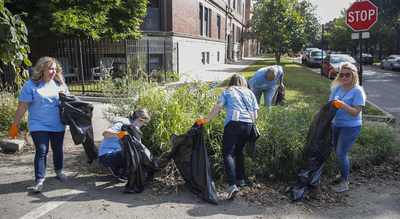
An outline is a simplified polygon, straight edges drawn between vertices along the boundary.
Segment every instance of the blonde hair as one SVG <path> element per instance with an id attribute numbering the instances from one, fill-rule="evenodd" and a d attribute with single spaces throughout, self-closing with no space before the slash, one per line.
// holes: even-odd
<path id="1" fill-rule="evenodd" d="M 147 122 L 149 122 L 151 120 L 151 116 L 147 108 L 141 107 L 139 108 L 134 111 L 132 111 L 129 115 L 129 119 L 130 117 L 131 121 L 133 121 L 138 118 L 145 120 Z"/>
<path id="2" fill-rule="evenodd" d="M 39 86 L 40 80 L 41 80 L 43 76 L 43 72 L 47 69 L 51 68 L 54 63 L 56 64 L 56 73 L 54 79 L 54 80 L 60 84 L 63 84 L 64 82 L 64 78 L 63 78 L 61 65 L 58 60 L 57 60 L 54 58 L 45 56 L 45 57 L 40 58 L 37 62 L 37 63 L 33 69 L 32 80 L 33 80 L 35 85 L 38 86 Z"/>
<path id="3" fill-rule="evenodd" d="M 341 71 L 344 69 L 349 69 L 351 72 L 353 76 L 353 78 L 351 86 L 349 89 L 349 90 L 351 89 L 359 83 L 358 71 L 356 66 L 353 64 L 349 62 L 343 62 L 340 67 L 339 74 L 343 72 Z M 331 84 L 331 90 L 332 92 L 335 88 L 340 86 L 344 84 L 343 83 L 342 79 L 338 74 L 337 77 L 335 79 Z"/>
<path id="4" fill-rule="evenodd" d="M 228 85 L 228 88 L 232 86 L 237 86 L 246 87 L 246 88 L 248 87 L 246 78 L 243 75 L 239 73 L 236 73 L 232 75 Z"/>

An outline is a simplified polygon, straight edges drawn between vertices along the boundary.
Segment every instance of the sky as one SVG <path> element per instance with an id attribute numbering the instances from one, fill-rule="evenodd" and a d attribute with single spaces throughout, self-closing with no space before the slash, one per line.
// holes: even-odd
<path id="1" fill-rule="evenodd" d="M 353 3 L 357 0 L 309 0 L 312 4 L 317 6 L 316 11 L 315 10 L 318 19 L 322 25 L 328 22 L 333 20 L 334 18 L 338 18 L 341 14 L 341 10 L 343 10 L 343 8 L 347 9 L 350 7 L 351 3 Z"/>

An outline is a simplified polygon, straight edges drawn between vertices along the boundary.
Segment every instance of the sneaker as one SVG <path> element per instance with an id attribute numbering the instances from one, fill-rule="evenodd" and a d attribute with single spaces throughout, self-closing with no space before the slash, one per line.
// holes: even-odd
<path id="1" fill-rule="evenodd" d="M 245 185 L 245 180 L 237 180 L 237 186 L 242 187 L 246 186 Z"/>
<path id="2" fill-rule="evenodd" d="M 233 200 L 238 192 L 239 191 L 236 185 L 232 185 L 234 186 L 230 186 L 229 190 L 228 199 L 229 200 Z"/>
<path id="3" fill-rule="evenodd" d="M 339 174 L 335 176 L 336 177 L 331 180 L 333 182 L 331 183 L 336 183 L 336 184 L 340 182 L 341 180 L 341 175 L 339 172 Z M 350 184 L 349 178 L 347 181 L 348 184 Z"/>
<path id="4" fill-rule="evenodd" d="M 68 178 L 68 176 L 62 172 L 56 175 L 58 179 L 60 179 L 62 181 L 66 181 Z"/>
<path id="5" fill-rule="evenodd" d="M 43 183 L 40 183 L 36 184 L 33 188 L 33 192 L 38 193 L 42 192 L 43 188 Z"/>
<path id="6" fill-rule="evenodd" d="M 128 181 L 128 178 L 125 176 L 121 176 L 117 179 L 121 182 L 124 183 Z"/>
<path id="7" fill-rule="evenodd" d="M 112 167 L 108 167 L 108 168 L 111 172 L 112 175 L 117 178 L 121 176 L 120 171 L 119 173 L 119 168 Z"/>
<path id="8" fill-rule="evenodd" d="M 347 181 L 344 185 L 340 183 L 339 183 L 332 187 L 332 191 L 338 193 L 343 192 L 349 190 L 349 187 Z"/>

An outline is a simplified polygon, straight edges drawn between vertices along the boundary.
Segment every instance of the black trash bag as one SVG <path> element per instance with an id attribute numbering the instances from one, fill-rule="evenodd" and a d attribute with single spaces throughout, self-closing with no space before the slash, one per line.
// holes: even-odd
<path id="1" fill-rule="evenodd" d="M 218 204 L 218 199 L 214 183 L 211 177 L 211 172 L 207 150 L 204 140 L 203 131 L 203 126 L 199 126 L 195 123 L 187 133 L 179 136 L 173 135 L 170 136 L 172 144 L 172 149 L 168 157 L 173 159 L 179 171 L 190 191 L 191 191 L 203 200 L 214 204 Z"/>
<path id="2" fill-rule="evenodd" d="M 280 87 L 280 86 L 277 85 L 277 88 L 275 90 L 274 97 L 273 95 L 272 101 L 272 105 L 283 105 L 287 103 L 286 99 L 285 98 L 285 89 Z"/>
<path id="3" fill-rule="evenodd" d="M 140 142 L 142 134 L 136 130 L 133 126 L 129 125 L 124 125 L 121 127 L 121 131 L 127 131 L 129 134 L 120 139 L 119 142 L 121 145 L 121 150 L 123 155 L 127 162 L 127 175 L 128 181 L 126 185 L 126 192 L 131 193 L 141 193 L 144 189 L 147 182 L 152 180 L 155 173 L 158 169 L 157 163 L 155 161 L 153 156 L 147 148 Z"/>
<path id="4" fill-rule="evenodd" d="M 306 142 L 303 152 L 303 158 L 306 163 L 306 168 L 300 171 L 298 178 L 298 184 L 288 192 L 289 198 L 293 201 L 300 200 L 308 194 L 311 188 L 318 188 L 320 185 L 320 179 L 325 163 L 331 152 L 333 145 L 331 140 L 332 136 L 332 121 L 335 115 L 337 108 L 333 104 L 329 103 L 322 107 L 314 119 L 310 127 L 307 135 Z"/>
<path id="5" fill-rule="evenodd" d="M 70 130 L 73 141 L 75 145 L 82 144 L 84 148 L 86 154 L 88 158 L 88 163 L 92 163 L 94 159 L 98 158 L 97 148 L 95 147 L 94 140 L 92 123 L 93 109 L 94 108 L 92 104 L 82 101 L 77 97 L 73 95 L 67 95 L 63 93 L 59 93 L 59 98 L 61 102 L 60 109 L 60 116 L 61 122 L 65 125 L 69 125 Z"/>

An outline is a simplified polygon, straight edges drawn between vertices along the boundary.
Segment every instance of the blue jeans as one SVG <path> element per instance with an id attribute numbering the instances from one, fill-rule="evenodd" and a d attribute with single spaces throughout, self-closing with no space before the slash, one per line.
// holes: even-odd
<path id="1" fill-rule="evenodd" d="M 110 152 L 103 155 L 99 157 L 99 161 L 103 166 L 108 167 L 119 168 L 123 168 L 122 176 L 123 175 L 125 175 L 127 163 L 125 158 L 123 157 L 122 152 L 121 150 L 116 150 L 111 152 Z"/>
<path id="2" fill-rule="evenodd" d="M 231 121 L 227 123 L 224 129 L 223 138 L 222 142 L 223 146 L 222 149 L 225 167 L 228 180 L 229 186 L 235 185 L 237 179 L 240 180 L 244 179 L 245 176 L 244 159 L 243 149 L 247 140 L 252 127 L 252 123 L 248 123 L 237 121 Z M 235 168 L 235 163 L 233 157 L 234 156 L 236 160 L 236 171 Z"/>
<path id="3" fill-rule="evenodd" d="M 275 86 L 271 87 L 273 88 L 264 89 L 254 88 L 254 87 L 251 89 L 255 96 L 258 104 L 260 104 L 261 100 L 261 97 L 263 93 L 264 95 L 264 106 L 266 107 L 271 105 L 272 99 L 274 95 L 275 90 Z"/>
<path id="4" fill-rule="evenodd" d="M 350 164 L 349 166 L 348 154 L 354 142 L 355 142 L 361 131 L 361 126 L 351 127 L 337 127 L 333 125 L 332 126 L 332 142 L 336 152 L 337 159 L 339 166 L 341 176 L 341 180 L 346 181 L 348 180 L 349 176 Z"/>
<path id="5" fill-rule="evenodd" d="M 51 148 L 53 152 L 53 161 L 55 172 L 57 174 L 62 172 L 63 164 L 63 143 L 65 131 L 58 132 L 40 131 L 34 131 L 30 132 L 36 149 L 35 154 L 34 164 L 35 172 L 35 176 L 36 182 L 42 182 L 45 180 L 45 176 L 47 161 L 47 156 L 49 149 L 49 140 L 51 143 Z"/>

